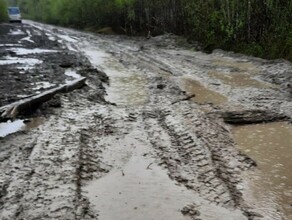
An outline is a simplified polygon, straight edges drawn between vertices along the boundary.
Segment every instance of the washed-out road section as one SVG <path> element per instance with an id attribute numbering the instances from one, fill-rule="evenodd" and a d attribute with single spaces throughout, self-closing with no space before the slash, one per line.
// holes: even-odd
<path id="1" fill-rule="evenodd" d="M 84 88 L 65 94 L 59 95 L 33 112 L 15 121 L 0 123 L 0 219 L 81 219 L 122 220 L 137 219 L 146 220 L 182 219 L 223 220 L 246 219 L 289 220 L 292 216 L 291 205 L 292 186 L 289 168 L 292 152 L 290 119 L 292 115 L 291 90 L 291 63 L 282 60 L 270 61 L 216 50 L 211 55 L 197 51 L 181 38 L 171 35 L 165 35 L 148 39 L 141 37 L 131 38 L 123 36 L 104 36 L 27 21 L 22 24 L 1 24 L 0 40 L 1 106 L 69 82 L 82 76 L 87 77 L 87 84 Z M 284 131 L 283 138 L 270 146 L 266 144 L 264 134 L 271 130 L 271 137 L 279 127 Z M 271 121 L 283 121 L 255 127 L 239 125 L 252 120 L 264 122 L 267 117 Z M 223 119 L 227 111 L 240 118 L 242 123 L 226 124 Z M 273 158 L 274 151 L 281 152 Z M 278 151 L 272 149 L 279 145 Z M 259 190 L 260 182 L 264 188 Z M 278 177 L 283 181 L 277 182 Z"/>

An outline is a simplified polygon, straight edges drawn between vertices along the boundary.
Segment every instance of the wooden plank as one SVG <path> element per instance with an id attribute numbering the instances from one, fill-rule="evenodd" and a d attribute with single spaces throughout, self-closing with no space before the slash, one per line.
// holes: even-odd
<path id="1" fill-rule="evenodd" d="M 17 115 L 21 112 L 23 112 L 36 107 L 37 106 L 53 98 L 55 94 L 60 93 L 66 93 L 82 87 L 85 85 L 86 77 L 81 77 L 83 78 L 77 79 L 65 85 L 60 86 L 56 88 L 49 90 L 35 96 L 18 101 L 0 108 L 0 121 L 6 121 L 10 119 L 15 119 Z"/>

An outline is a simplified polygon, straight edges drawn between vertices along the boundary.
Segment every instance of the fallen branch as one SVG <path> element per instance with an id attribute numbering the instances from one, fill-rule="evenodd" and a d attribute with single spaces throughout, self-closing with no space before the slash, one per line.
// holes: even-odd
<path id="1" fill-rule="evenodd" d="M 26 111 L 31 110 L 42 103 L 47 101 L 54 97 L 55 94 L 60 93 L 66 93 L 82 87 L 85 85 L 86 78 L 84 77 L 79 79 L 75 80 L 70 83 L 44 92 L 38 95 L 27 98 L 13 103 L 2 107 L 0 109 L 0 121 L 6 121 L 10 119 L 15 119 L 17 115 L 18 115 L 22 112 Z"/>
<path id="2" fill-rule="evenodd" d="M 154 163 L 150 163 L 147 167 L 146 169 L 150 169 L 150 166 Z"/>
<path id="3" fill-rule="evenodd" d="M 197 95 L 194 94 L 192 95 L 190 95 L 185 98 L 181 99 L 178 100 L 171 103 L 172 105 L 178 103 L 182 101 L 186 101 L 191 99 L 195 97 Z"/>
<path id="4" fill-rule="evenodd" d="M 166 72 L 172 75 L 173 75 L 175 74 L 171 71 L 165 68 L 161 67 L 158 68 L 161 69 L 161 70 Z"/>

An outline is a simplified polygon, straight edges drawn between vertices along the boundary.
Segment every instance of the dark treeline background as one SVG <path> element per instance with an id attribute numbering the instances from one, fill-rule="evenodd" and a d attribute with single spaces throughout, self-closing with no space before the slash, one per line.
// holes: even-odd
<path id="1" fill-rule="evenodd" d="M 5 21 L 7 18 L 7 7 L 6 0 L 0 0 L 0 22 L 3 21 Z"/>
<path id="2" fill-rule="evenodd" d="M 83 29 L 94 30 L 105 27 L 110 27 L 118 33 L 123 32 L 130 35 L 147 34 L 149 30 L 154 35 L 170 32 L 188 37 L 190 40 L 199 41 L 205 49 L 221 48 L 267 58 L 278 58 L 280 57 L 292 60 L 292 0 L 10 0 L 9 4 L 18 4 L 27 18 L 54 24 L 79 28 Z"/>

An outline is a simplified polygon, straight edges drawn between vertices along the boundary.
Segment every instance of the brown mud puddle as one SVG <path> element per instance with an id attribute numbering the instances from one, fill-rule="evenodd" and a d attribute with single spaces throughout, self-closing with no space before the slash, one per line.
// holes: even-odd
<path id="1" fill-rule="evenodd" d="M 246 72 L 252 74 L 257 74 L 261 71 L 255 65 L 249 62 L 243 61 L 237 61 L 232 59 L 222 58 L 217 58 L 212 61 L 212 62 L 214 65 L 218 65 L 220 67 L 224 67 L 232 69 L 236 71 L 242 72 Z"/>
<path id="2" fill-rule="evenodd" d="M 256 161 L 259 167 L 254 171 L 249 171 L 246 175 L 247 188 L 245 194 L 251 205 L 256 207 L 264 217 L 264 219 L 275 220 L 288 220 L 292 219 L 292 174 L 291 170 L 292 164 L 292 126 L 284 122 L 277 122 L 279 123 L 260 124 L 234 127 L 233 131 L 234 137 L 239 149 L 248 155 Z"/>
<path id="3" fill-rule="evenodd" d="M 182 90 L 186 91 L 189 95 L 194 94 L 196 95 L 192 100 L 200 104 L 212 103 L 215 105 L 220 105 L 226 103 L 228 100 L 228 98 L 221 94 L 214 91 L 208 89 L 199 82 L 190 78 L 181 78 L 179 83 Z"/>
<path id="4" fill-rule="evenodd" d="M 271 88 L 276 87 L 268 83 L 262 82 L 255 79 L 252 79 L 250 75 L 246 73 L 234 72 L 229 73 L 227 74 L 222 72 L 210 71 L 209 70 L 208 74 L 210 77 L 215 78 L 223 82 L 224 83 L 233 87 L 244 87 L 263 88 Z"/>

